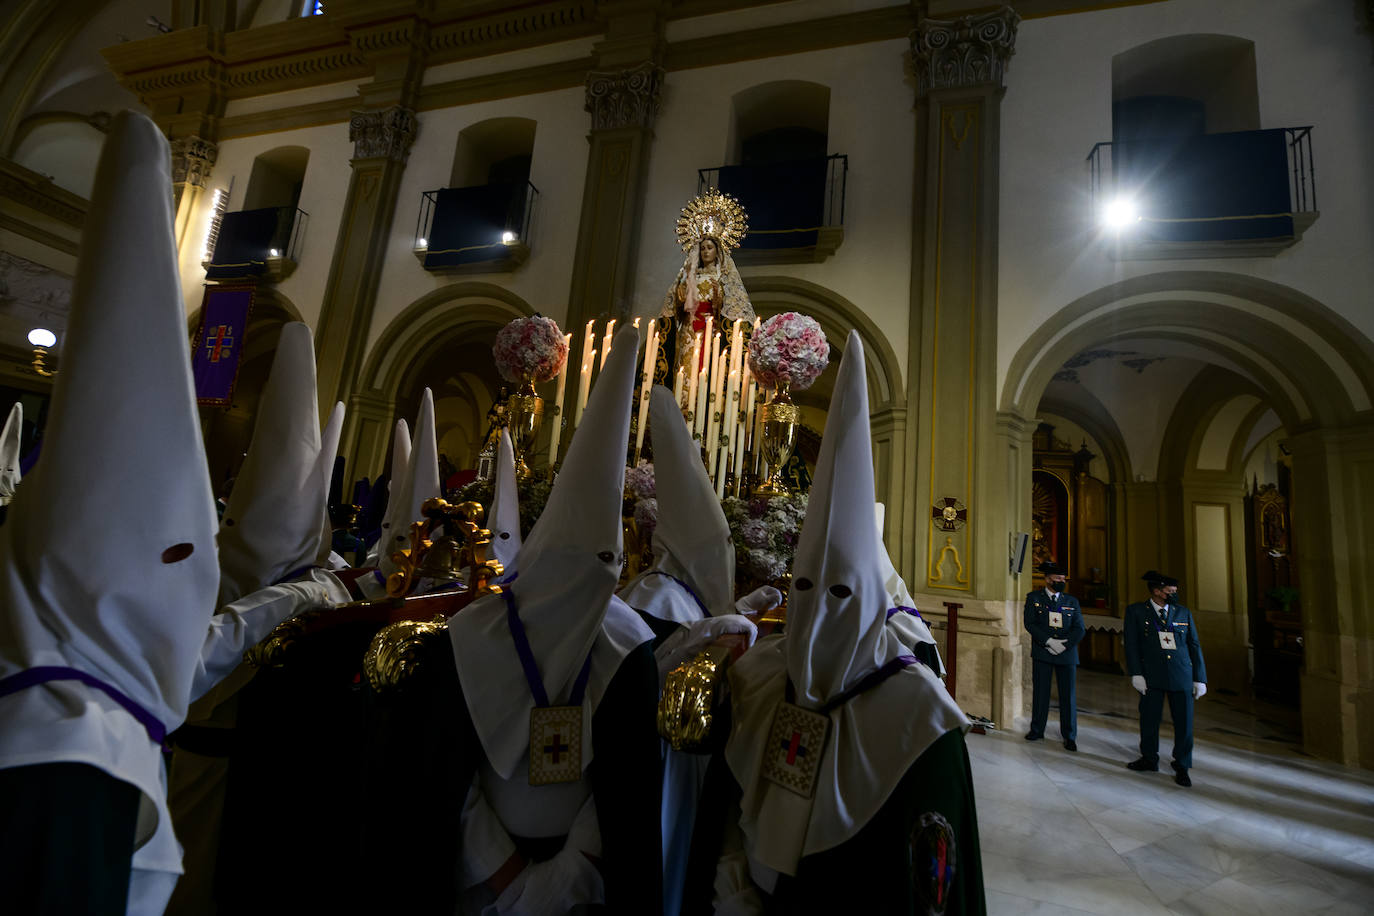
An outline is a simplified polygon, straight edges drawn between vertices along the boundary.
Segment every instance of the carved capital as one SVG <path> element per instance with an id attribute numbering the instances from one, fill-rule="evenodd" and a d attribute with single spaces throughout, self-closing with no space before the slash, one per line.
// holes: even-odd
<path id="1" fill-rule="evenodd" d="M 664 71 L 654 63 L 646 61 L 635 68 L 615 71 L 594 71 L 587 73 L 585 109 L 592 114 L 592 130 L 613 129 L 631 127 L 650 128 L 659 109 Z"/>
<path id="2" fill-rule="evenodd" d="M 349 130 L 350 141 L 354 143 L 354 159 L 385 158 L 404 164 L 416 135 L 418 124 L 414 110 L 399 106 L 375 111 L 356 111 L 352 113 Z"/>
<path id="3" fill-rule="evenodd" d="M 919 84 L 919 95 L 923 96 L 935 89 L 966 88 L 990 85 L 1001 88 L 1006 67 L 1013 52 L 1020 16 L 1007 5 L 999 10 L 981 15 L 966 16 L 950 21 L 923 18 L 910 36 L 914 64 Z"/>
<path id="4" fill-rule="evenodd" d="M 215 143 L 196 136 L 191 136 L 171 141 L 171 170 L 173 184 L 185 184 L 195 187 L 203 188 L 208 180 L 217 158 L 218 149 Z"/>

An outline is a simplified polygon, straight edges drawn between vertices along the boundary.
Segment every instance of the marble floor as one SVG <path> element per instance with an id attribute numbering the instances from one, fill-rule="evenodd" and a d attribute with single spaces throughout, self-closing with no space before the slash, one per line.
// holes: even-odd
<path id="1" fill-rule="evenodd" d="M 1172 734 L 1167 723 L 1161 730 L 1161 772 L 1138 774 L 1123 766 L 1138 755 L 1134 697 L 1124 679 L 1080 671 L 1078 753 L 1066 752 L 1058 739 L 1057 712 L 1052 708 L 1045 741 L 1025 742 L 1026 721 L 968 739 L 977 798 L 985 884 L 991 914 L 1286 914 L 1374 914 L 1374 773 L 1315 760 L 1301 752 L 1296 716 L 1288 709 L 1212 694 L 1197 703 L 1192 789 L 1176 786 L 1168 765 Z"/>

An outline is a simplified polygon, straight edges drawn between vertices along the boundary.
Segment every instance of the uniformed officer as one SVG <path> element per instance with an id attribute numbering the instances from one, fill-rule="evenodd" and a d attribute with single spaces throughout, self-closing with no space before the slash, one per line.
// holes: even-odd
<path id="1" fill-rule="evenodd" d="M 1033 671 L 1033 703 L 1030 730 L 1025 736 L 1026 740 L 1039 740 L 1043 738 L 1049 710 L 1052 671 L 1058 682 L 1060 732 L 1066 750 L 1076 751 L 1076 668 L 1078 664 L 1077 645 L 1085 635 L 1086 629 L 1078 600 L 1066 593 L 1066 573 L 1056 562 L 1043 562 L 1037 569 L 1045 576 L 1045 587 L 1027 594 L 1023 614 L 1024 627 L 1030 633 Z"/>
<path id="2" fill-rule="evenodd" d="M 1156 771 L 1158 767 L 1158 733 L 1164 703 L 1167 698 L 1175 734 L 1172 765 L 1178 785 L 1190 786 L 1189 770 L 1193 745 L 1193 702 L 1206 693 L 1206 673 L 1196 625 L 1189 610 L 1177 602 L 1178 579 L 1150 570 L 1142 576 L 1149 588 L 1150 600 L 1129 605 L 1125 613 L 1124 638 L 1127 671 L 1133 687 L 1142 695 L 1139 704 L 1141 735 L 1139 758 L 1127 764 L 1128 768 L 1138 771 Z"/>

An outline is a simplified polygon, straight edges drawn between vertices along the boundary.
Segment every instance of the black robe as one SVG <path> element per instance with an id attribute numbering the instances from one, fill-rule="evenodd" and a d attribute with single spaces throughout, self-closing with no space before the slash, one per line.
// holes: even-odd
<path id="1" fill-rule="evenodd" d="M 877 814 L 847 842 L 800 859 L 796 876 L 780 875 L 772 895 L 760 891 L 768 916 L 862 912 L 868 916 L 925 916 L 929 914 L 986 914 L 986 908 L 971 769 L 962 731 L 954 729 L 935 741 L 909 769 Z M 721 753 L 716 752 L 709 770 L 695 833 L 683 913 L 692 916 L 711 913 L 715 872 L 728 817 L 738 817 L 741 791 Z"/>

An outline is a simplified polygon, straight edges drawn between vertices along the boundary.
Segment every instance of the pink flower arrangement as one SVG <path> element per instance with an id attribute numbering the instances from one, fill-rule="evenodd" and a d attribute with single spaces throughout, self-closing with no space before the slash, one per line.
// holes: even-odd
<path id="1" fill-rule="evenodd" d="M 531 378 L 536 384 L 556 377 L 566 363 L 568 352 L 567 342 L 554 319 L 536 315 L 531 317 L 514 319 L 498 332 L 493 347 L 493 354 L 496 366 L 502 377 L 514 384 Z"/>
<path id="2" fill-rule="evenodd" d="M 795 312 L 787 312 L 772 317 L 763 322 L 749 343 L 749 369 L 763 386 L 774 386 L 785 383 L 798 390 L 809 387 L 829 363 L 830 346 L 819 324 L 813 319 Z"/>

